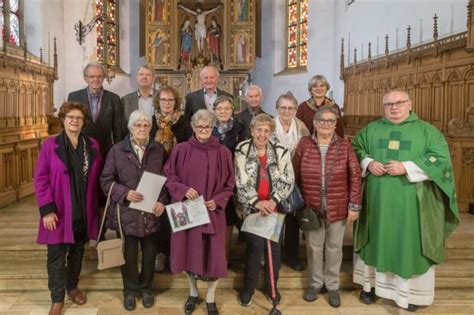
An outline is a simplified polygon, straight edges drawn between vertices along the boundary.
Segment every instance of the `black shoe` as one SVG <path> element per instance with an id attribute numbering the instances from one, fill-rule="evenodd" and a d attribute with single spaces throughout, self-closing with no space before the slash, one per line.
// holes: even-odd
<path id="1" fill-rule="evenodd" d="M 341 303 L 340 296 L 338 290 L 328 290 L 328 302 L 331 306 L 336 308 L 339 307 L 340 307 Z"/>
<path id="2" fill-rule="evenodd" d="M 207 313 L 209 315 L 218 315 L 219 313 L 215 302 L 213 303 L 207 303 L 206 301 Z"/>
<path id="3" fill-rule="evenodd" d="M 361 292 L 359 299 L 362 303 L 369 305 L 374 303 L 375 301 L 375 288 L 372 288 L 370 292 L 365 292 L 363 289 Z"/>
<path id="4" fill-rule="evenodd" d="M 295 271 L 301 271 L 305 270 L 305 265 L 303 261 L 298 258 L 295 258 L 288 261 L 288 265 Z"/>
<path id="5" fill-rule="evenodd" d="M 238 303 L 242 306 L 250 306 L 252 303 L 252 299 L 253 295 L 254 294 L 249 291 L 245 290 L 241 292 L 238 297 Z"/>
<path id="6" fill-rule="evenodd" d="M 136 299 L 135 295 L 125 295 L 123 304 L 124 308 L 128 311 L 133 311 L 136 307 Z"/>
<path id="7" fill-rule="evenodd" d="M 184 311 L 186 315 L 190 314 L 194 311 L 199 300 L 199 297 L 189 296 L 188 296 L 187 300 L 184 306 Z"/>
<path id="8" fill-rule="evenodd" d="M 275 300 L 276 304 L 280 304 L 281 300 L 281 296 L 278 290 L 279 289 L 275 289 L 276 293 Z M 274 300 L 272 297 L 271 290 L 268 290 L 266 294 L 267 300 L 271 303 L 273 304 L 273 300 Z"/>
<path id="9" fill-rule="evenodd" d="M 144 291 L 143 293 L 142 291 L 142 303 L 145 308 L 151 308 L 155 303 L 155 297 L 153 293 L 151 292 Z"/>
<path id="10" fill-rule="evenodd" d="M 406 311 L 411 312 L 416 312 L 418 308 L 418 306 L 413 304 L 409 304 L 407 308 L 405 308 Z"/>

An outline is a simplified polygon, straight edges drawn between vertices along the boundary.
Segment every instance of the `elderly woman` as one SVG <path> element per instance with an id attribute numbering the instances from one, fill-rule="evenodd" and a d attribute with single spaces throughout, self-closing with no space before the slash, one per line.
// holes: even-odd
<path id="1" fill-rule="evenodd" d="M 47 245 L 47 257 L 48 287 L 51 293 L 52 306 L 49 314 L 58 315 L 62 313 L 66 291 L 69 298 L 74 303 L 80 305 L 86 303 L 86 296 L 78 287 L 79 278 L 84 252 L 84 245 L 89 239 L 97 240 L 98 228 L 98 214 L 97 210 L 98 194 L 98 180 L 101 163 L 100 149 L 97 141 L 82 134 L 82 130 L 87 116 L 87 109 L 80 104 L 73 102 L 64 102 L 59 111 L 59 117 L 64 129 L 61 134 L 49 138 L 43 143 L 36 166 L 34 180 L 35 191 L 40 213 L 39 229 L 37 243 Z"/>
<path id="2" fill-rule="evenodd" d="M 154 100 L 155 112 L 152 118 L 152 125 L 150 138 L 163 145 L 167 157 L 170 155 L 173 148 L 176 144 L 187 140 L 185 135 L 186 125 L 181 107 L 181 100 L 177 91 L 172 86 L 162 86 L 157 92 Z M 158 252 L 155 265 L 155 271 L 160 272 L 165 271 L 170 253 L 170 244 L 171 228 L 166 212 L 160 219 L 160 232 L 157 239 L 158 247 Z"/>
<path id="3" fill-rule="evenodd" d="M 277 204 L 288 197 L 293 187 L 294 175 L 291 160 L 291 153 L 286 147 L 272 142 L 270 138 L 275 129 L 275 122 L 268 114 L 259 114 L 252 121 L 250 125 L 252 138 L 239 143 L 235 151 L 235 160 L 237 191 L 238 199 L 244 208 L 245 213 L 260 213 L 263 217 L 277 211 Z M 245 267 L 244 288 L 239 295 L 239 303 L 244 306 L 250 305 L 257 284 L 261 255 L 267 252 L 267 240 L 259 236 L 248 233 L 246 235 L 247 247 Z M 276 295 L 274 296 L 277 303 L 280 301 L 281 297 L 277 289 L 278 276 L 281 263 L 281 241 L 271 243 L 271 247 L 273 267 L 273 276 Z M 272 295 L 271 284 L 268 269 L 268 256 L 265 254 L 265 291 L 270 300 Z"/>
<path id="4" fill-rule="evenodd" d="M 152 121 L 149 113 L 141 110 L 136 110 L 130 114 L 128 125 L 130 135 L 120 142 L 114 145 L 108 154 L 100 180 L 101 186 L 105 194 L 110 194 L 111 203 L 107 211 L 106 227 L 119 232 L 118 220 L 116 212 L 116 205 L 119 204 L 120 220 L 124 235 L 124 255 L 125 263 L 121 268 L 122 277 L 124 286 L 124 300 L 123 305 L 126 310 L 130 311 L 136 309 L 136 298 L 141 297 L 144 308 L 149 308 L 154 305 L 155 299 L 152 289 L 156 251 L 156 238 L 159 231 L 159 216 L 163 213 L 166 193 L 163 189 L 159 198 L 155 203 L 151 212 L 140 211 L 129 207 L 130 202 L 141 202 L 145 197 L 135 190 L 144 171 L 156 174 L 161 174 L 164 161 L 164 150 L 162 145 L 149 138 Z M 141 247 L 141 271 L 138 270 L 138 251 Z M 112 183 L 115 183 L 111 191 Z"/>
<path id="5" fill-rule="evenodd" d="M 289 92 L 286 94 L 280 95 L 276 102 L 276 107 L 278 114 L 275 118 L 275 132 L 272 137 L 272 141 L 280 144 L 286 147 L 290 152 L 292 156 L 300 139 L 310 134 L 304 123 L 302 121 L 295 117 L 297 106 L 297 102 L 293 95 Z M 296 218 L 296 213 L 286 215 L 285 220 L 284 239 L 283 246 L 284 256 L 287 263 L 290 267 L 296 271 L 300 271 L 304 270 L 304 263 L 298 258 L 299 238 L 299 227 Z"/>
<path id="6" fill-rule="evenodd" d="M 313 121 L 316 109 L 324 105 L 332 106 L 337 114 L 337 119 L 336 132 L 340 137 L 344 137 L 344 130 L 343 123 L 341 119 L 341 112 L 338 105 L 331 99 L 326 96 L 327 93 L 330 89 L 330 85 L 325 76 L 321 75 L 314 75 L 308 83 L 308 89 L 310 96 L 308 100 L 300 104 L 296 113 L 296 117 L 303 121 L 312 135 L 314 131 Z"/>
<path id="7" fill-rule="evenodd" d="M 187 142 L 176 145 L 165 165 L 164 172 L 168 179 L 166 185 L 172 198 L 172 202 L 179 202 L 203 196 L 210 218 L 210 223 L 178 232 L 173 233 L 171 237 L 171 269 L 172 273 L 185 272 L 190 286 L 190 293 L 184 306 L 185 314 L 191 314 L 194 310 L 199 299 L 197 285 L 197 280 L 208 281 L 206 300 L 208 314 L 219 314 L 215 301 L 215 291 L 218 283 L 218 279 L 227 276 L 225 249 L 226 218 L 225 209 L 233 193 L 235 182 L 232 164 L 232 154 L 225 146 L 220 144 L 218 139 L 211 136 L 212 130 L 216 123 L 215 115 L 210 111 L 203 109 L 197 111 L 192 117 L 191 124 L 194 134 Z"/>
<path id="8" fill-rule="evenodd" d="M 301 188 L 306 206 L 315 212 L 322 226 L 318 229 L 304 232 L 305 236 L 309 271 L 309 287 L 304 294 L 304 299 L 310 302 L 315 300 L 323 285 L 327 287 L 329 304 L 334 307 L 339 307 L 341 303 L 338 291 L 339 287 L 339 273 L 342 260 L 342 247 L 346 221 L 350 223 L 357 219 L 361 206 L 361 173 L 357 158 L 349 141 L 336 134 L 338 112 L 333 105 L 325 105 L 317 109 L 314 119 L 315 134 L 311 137 L 306 137 L 301 140 L 296 149 L 293 161 L 296 179 Z"/>
<path id="9" fill-rule="evenodd" d="M 232 98 L 225 95 L 222 95 L 217 97 L 216 101 L 214 102 L 213 107 L 217 120 L 212 131 L 212 136 L 217 137 L 220 143 L 226 146 L 233 154 L 238 143 L 244 140 L 246 136 L 246 131 L 244 125 L 238 120 L 233 118 L 233 111 Z M 227 224 L 226 239 L 226 256 L 229 267 L 230 259 L 230 242 L 234 225 L 239 225 L 239 220 L 236 214 L 234 204 L 232 201 L 227 204 L 226 210 L 226 220 Z"/>

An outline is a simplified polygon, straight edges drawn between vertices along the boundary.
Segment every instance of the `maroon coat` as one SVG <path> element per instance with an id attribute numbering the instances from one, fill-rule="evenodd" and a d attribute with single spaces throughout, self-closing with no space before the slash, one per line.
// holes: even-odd
<path id="1" fill-rule="evenodd" d="M 124 140 L 114 145 L 108 154 L 100 180 L 102 190 L 107 194 L 113 182 L 117 183 L 113 187 L 111 198 L 111 203 L 107 212 L 106 227 L 115 231 L 119 230 L 116 212 L 116 204 L 120 203 L 120 211 L 122 227 L 124 234 L 132 236 L 141 237 L 157 232 L 159 227 L 159 219 L 154 214 L 133 209 L 128 208 L 129 203 L 126 199 L 126 196 L 130 190 L 135 190 L 139 182 L 144 171 L 146 171 L 157 174 L 162 174 L 162 169 L 164 162 L 164 149 L 162 145 L 152 140 L 147 147 L 141 164 L 131 145 L 130 137 L 128 135 Z M 164 188 L 160 196 L 159 201 L 165 204 L 166 200 L 166 193 Z"/>
<path id="2" fill-rule="evenodd" d="M 313 118 L 314 120 L 315 111 L 308 105 L 308 101 L 305 101 L 299 105 L 297 110 L 296 117 L 304 122 L 310 133 L 312 135 L 314 131 Z M 338 113 L 339 118 L 336 125 L 336 132 L 340 137 L 344 137 L 344 128 L 342 119 L 341 111 L 338 105 L 332 100 L 326 97 L 324 101 L 319 107 L 325 105 L 333 105 Z"/>
<path id="3" fill-rule="evenodd" d="M 329 146 L 326 158 L 325 176 L 327 177 L 332 167 L 332 174 L 328 182 L 327 193 L 327 218 L 330 223 L 345 219 L 347 216 L 349 206 L 355 210 L 359 210 L 361 203 L 361 170 L 356 156 L 349 141 L 338 136 L 335 134 Z M 314 138 L 310 137 L 304 137 L 300 141 L 295 151 L 293 159 L 293 165 L 296 179 L 300 186 L 305 202 L 306 207 L 311 207 L 317 210 L 319 216 L 324 215 L 320 212 L 321 192 L 321 176 L 322 168 L 321 153 L 318 145 Z M 336 150 L 339 145 L 338 153 L 335 159 Z"/>
<path id="4" fill-rule="evenodd" d="M 233 193 L 235 182 L 231 152 L 223 145 L 219 144 L 218 139 L 213 137 L 206 143 L 201 143 L 193 136 L 186 142 L 177 144 L 174 148 L 164 167 L 164 173 L 167 178 L 166 186 L 172 198 L 172 202 L 184 201 L 186 192 L 192 187 L 203 197 L 205 201 L 214 200 L 217 205 L 217 210 L 209 212 L 211 223 L 175 233 L 171 235 L 171 258 L 170 263 L 172 272 L 176 273 L 184 271 L 189 271 L 201 276 L 221 278 L 227 276 L 227 264 L 225 254 L 225 239 L 226 225 L 225 208 Z"/>

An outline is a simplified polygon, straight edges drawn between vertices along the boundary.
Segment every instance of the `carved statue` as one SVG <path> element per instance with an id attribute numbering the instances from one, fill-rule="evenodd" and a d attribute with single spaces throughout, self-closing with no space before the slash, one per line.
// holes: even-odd
<path id="1" fill-rule="evenodd" d="M 238 11 L 237 9 L 238 16 L 238 20 L 240 21 L 244 21 L 248 20 L 248 0 L 238 0 Z"/>
<path id="2" fill-rule="evenodd" d="M 154 0 L 154 6 L 153 10 L 154 16 L 154 21 L 163 21 L 163 16 L 165 4 L 165 0 Z"/>
<path id="3" fill-rule="evenodd" d="M 197 22 L 195 26 L 195 38 L 197 45 L 198 52 L 202 55 L 204 44 L 206 37 L 206 30 L 205 19 L 208 14 L 214 12 L 223 7 L 222 3 L 211 9 L 205 10 L 203 11 L 200 4 L 197 5 L 196 11 L 186 7 L 182 3 L 178 3 L 178 7 L 188 13 L 196 16 Z"/>
<path id="4" fill-rule="evenodd" d="M 217 22 L 215 18 L 214 17 L 211 21 L 211 27 L 210 25 L 207 31 L 208 43 L 211 54 L 211 60 L 215 61 L 219 61 L 220 59 L 220 45 L 221 33 L 221 29 Z"/>
<path id="5" fill-rule="evenodd" d="M 181 47 L 180 52 L 181 60 L 185 62 L 189 60 L 191 52 L 192 52 L 192 33 L 190 25 L 190 20 L 186 19 L 183 24 L 181 28 Z"/>

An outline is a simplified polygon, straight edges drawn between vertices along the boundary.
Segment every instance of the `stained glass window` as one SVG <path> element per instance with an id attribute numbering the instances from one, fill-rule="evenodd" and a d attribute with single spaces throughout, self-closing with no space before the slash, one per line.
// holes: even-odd
<path id="1" fill-rule="evenodd" d="M 7 42 L 12 45 L 20 46 L 22 43 L 21 39 L 23 30 L 22 23 L 22 18 L 20 13 L 22 6 L 22 0 L 0 0 L 0 22 L 1 38 L 0 40 L 3 45 L 3 39 L 6 38 Z"/>
<path id="2" fill-rule="evenodd" d="M 307 66 L 307 40 L 308 8 L 308 0 L 287 0 L 287 64 L 287 68 L 290 69 Z"/>
<path id="3" fill-rule="evenodd" d="M 114 66 L 118 66 L 119 62 L 118 47 L 119 43 L 118 30 L 118 0 L 96 0 L 96 12 L 99 17 L 97 24 L 97 59 L 99 63 Z"/>

